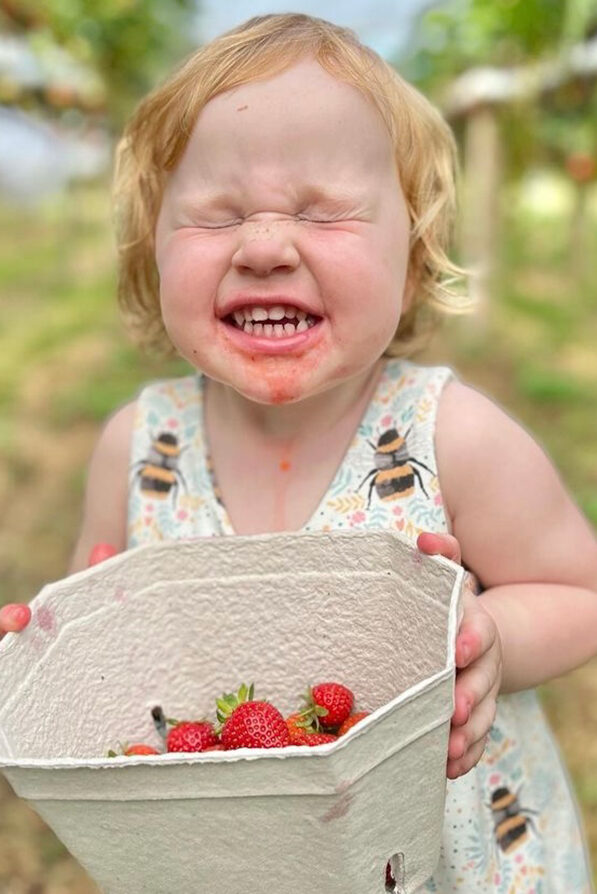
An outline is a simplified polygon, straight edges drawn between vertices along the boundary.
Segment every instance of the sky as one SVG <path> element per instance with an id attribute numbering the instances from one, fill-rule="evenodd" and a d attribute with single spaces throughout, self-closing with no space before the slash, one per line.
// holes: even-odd
<path id="1" fill-rule="evenodd" d="M 208 40 L 255 15 L 277 12 L 303 12 L 323 18 L 356 31 L 361 40 L 386 57 L 400 54 L 407 47 L 410 34 L 410 26 L 419 12 L 428 7 L 438 4 L 432 0 L 202 0 L 199 26 L 202 39 Z"/>

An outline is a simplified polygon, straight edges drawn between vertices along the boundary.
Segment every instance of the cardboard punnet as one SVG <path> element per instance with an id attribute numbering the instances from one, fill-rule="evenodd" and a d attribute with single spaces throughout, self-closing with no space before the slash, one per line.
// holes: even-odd
<path id="1" fill-rule="evenodd" d="M 7 635 L 0 645 L 0 766 L 18 795 L 28 800 L 107 894 L 163 894 L 176 890 L 216 894 L 238 890 L 248 894 L 303 894 L 306 881 L 315 878 L 325 894 L 383 894 L 387 891 L 414 892 L 432 873 L 438 858 L 443 818 L 447 743 L 453 705 L 454 649 L 464 571 L 441 557 L 425 557 L 395 533 L 379 530 L 210 538 L 138 547 L 45 588 L 31 603 L 34 618 L 24 633 Z M 308 684 L 336 678 L 355 690 L 359 708 L 372 714 L 336 742 L 314 748 L 297 747 L 135 757 L 104 757 L 123 740 L 160 744 L 149 710 L 159 703 L 170 717 L 213 717 L 215 696 L 254 681 L 256 697 L 267 698 L 286 714 L 297 709 L 297 696 Z"/>

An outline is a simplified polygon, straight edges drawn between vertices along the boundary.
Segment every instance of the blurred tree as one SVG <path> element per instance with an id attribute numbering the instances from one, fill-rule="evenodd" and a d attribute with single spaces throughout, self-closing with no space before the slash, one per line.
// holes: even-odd
<path id="1" fill-rule="evenodd" d="M 484 0 L 452 0 L 422 14 L 419 25 L 419 37 L 410 56 L 399 65 L 405 74 L 433 96 L 448 116 L 464 150 L 464 196 L 460 241 L 464 261 L 476 268 L 481 329 L 485 326 L 490 310 L 490 284 L 498 253 L 502 180 L 515 178 L 532 165 L 552 165 L 569 177 L 577 193 L 576 209 L 571 225 L 571 244 L 577 247 L 571 255 L 575 269 L 581 268 L 578 258 L 586 254 L 580 235 L 584 232 L 587 185 L 595 176 L 597 152 L 597 94 L 595 89 L 597 46 L 597 0 L 503 0 L 495 4 Z"/>
<path id="2" fill-rule="evenodd" d="M 417 39 L 411 54 L 399 64 L 401 69 L 442 105 L 445 87 L 456 77 L 469 69 L 493 67 L 512 70 L 543 63 L 556 67 L 570 52 L 573 47 L 597 35 L 597 0 L 502 0 L 498 3 L 490 3 L 485 0 L 452 0 L 428 11 L 420 19 Z M 500 112 L 502 129 L 509 134 L 505 163 L 507 173 L 515 176 L 531 162 L 556 164 L 564 170 L 569 154 L 581 152 L 597 155 L 597 104 L 593 78 L 580 75 L 564 79 L 561 85 L 529 97 L 528 101 L 503 102 Z M 454 122 L 457 133 L 460 124 Z"/>
<path id="3" fill-rule="evenodd" d="M 450 0 L 428 11 L 420 18 L 419 39 L 414 53 L 404 62 L 411 77 L 429 88 L 442 84 L 466 70 L 479 65 L 500 67 L 520 65 L 559 53 L 564 47 L 590 36 L 597 23 L 597 0 L 503 0 L 493 3 L 482 0 Z"/>
<path id="4" fill-rule="evenodd" d="M 167 73 L 170 66 L 192 48 L 192 37 L 198 9 L 198 0 L 101 0 L 53 0 L 49 3 L 39 4 L 38 0 L 0 0 L 0 23 L 4 30 L 28 31 L 30 41 L 43 55 L 44 45 L 55 44 L 64 47 L 72 57 L 95 69 L 106 84 L 109 116 L 118 128 L 137 99 Z"/>

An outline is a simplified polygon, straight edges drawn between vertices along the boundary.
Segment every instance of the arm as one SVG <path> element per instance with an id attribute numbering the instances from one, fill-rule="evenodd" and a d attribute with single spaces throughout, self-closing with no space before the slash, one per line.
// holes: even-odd
<path id="1" fill-rule="evenodd" d="M 445 501 L 451 516 L 454 536 L 459 540 L 463 563 L 476 575 L 485 590 L 479 600 L 497 623 L 503 651 L 502 693 L 531 687 L 573 669 L 597 653 L 597 542 L 590 526 L 567 493 L 551 462 L 532 438 L 506 414 L 481 394 L 459 383 L 450 384 L 440 404 L 437 433 L 437 455 Z"/>
<path id="2" fill-rule="evenodd" d="M 118 553 L 126 548 L 126 532 L 128 497 L 128 484 L 131 440 L 134 421 L 135 403 L 131 402 L 118 410 L 107 420 L 94 449 L 89 466 L 84 504 L 82 524 L 69 568 L 69 574 L 87 568 L 91 549 L 98 543 L 111 544 Z"/>
<path id="3" fill-rule="evenodd" d="M 124 406 L 109 418 L 99 438 L 90 462 L 85 501 L 83 521 L 76 547 L 69 568 L 69 574 L 80 570 L 126 548 L 126 531 L 129 453 L 134 417 L 135 404 L 131 403 Z M 0 638 L 7 632 L 20 632 L 30 623 L 31 611 L 26 604 L 13 603 L 0 608 Z"/>
<path id="4" fill-rule="evenodd" d="M 487 734 L 494 720 L 497 694 L 530 687 L 577 666 L 597 652 L 597 544 L 591 529 L 564 489 L 551 463 L 533 440 L 503 412 L 477 392 L 456 382 L 447 387 L 440 404 L 437 427 L 437 456 L 445 502 L 455 535 L 421 534 L 418 548 L 429 554 L 439 553 L 458 562 L 462 559 L 486 589 L 479 598 L 465 591 L 463 618 L 456 642 L 456 667 L 455 704 L 448 754 L 447 776 L 455 778 L 469 771 L 483 754 Z"/>

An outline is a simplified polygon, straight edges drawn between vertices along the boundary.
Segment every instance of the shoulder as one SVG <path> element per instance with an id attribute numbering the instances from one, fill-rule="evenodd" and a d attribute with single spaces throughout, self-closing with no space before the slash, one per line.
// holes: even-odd
<path id="1" fill-rule="evenodd" d="M 106 454 L 113 456 L 121 456 L 128 453 L 130 446 L 130 439 L 135 422 L 137 407 L 137 401 L 133 400 L 116 409 L 106 420 L 102 428 L 95 447 L 95 453 Z"/>
<path id="2" fill-rule="evenodd" d="M 446 385 L 437 411 L 436 448 L 439 476 L 445 503 L 455 536 L 460 540 L 464 562 L 475 571 L 486 586 L 517 580 L 538 580 L 576 583 L 594 575 L 596 559 L 595 538 L 586 520 L 568 493 L 553 463 L 543 448 L 517 421 L 494 402 L 476 389 L 454 380 Z"/>

